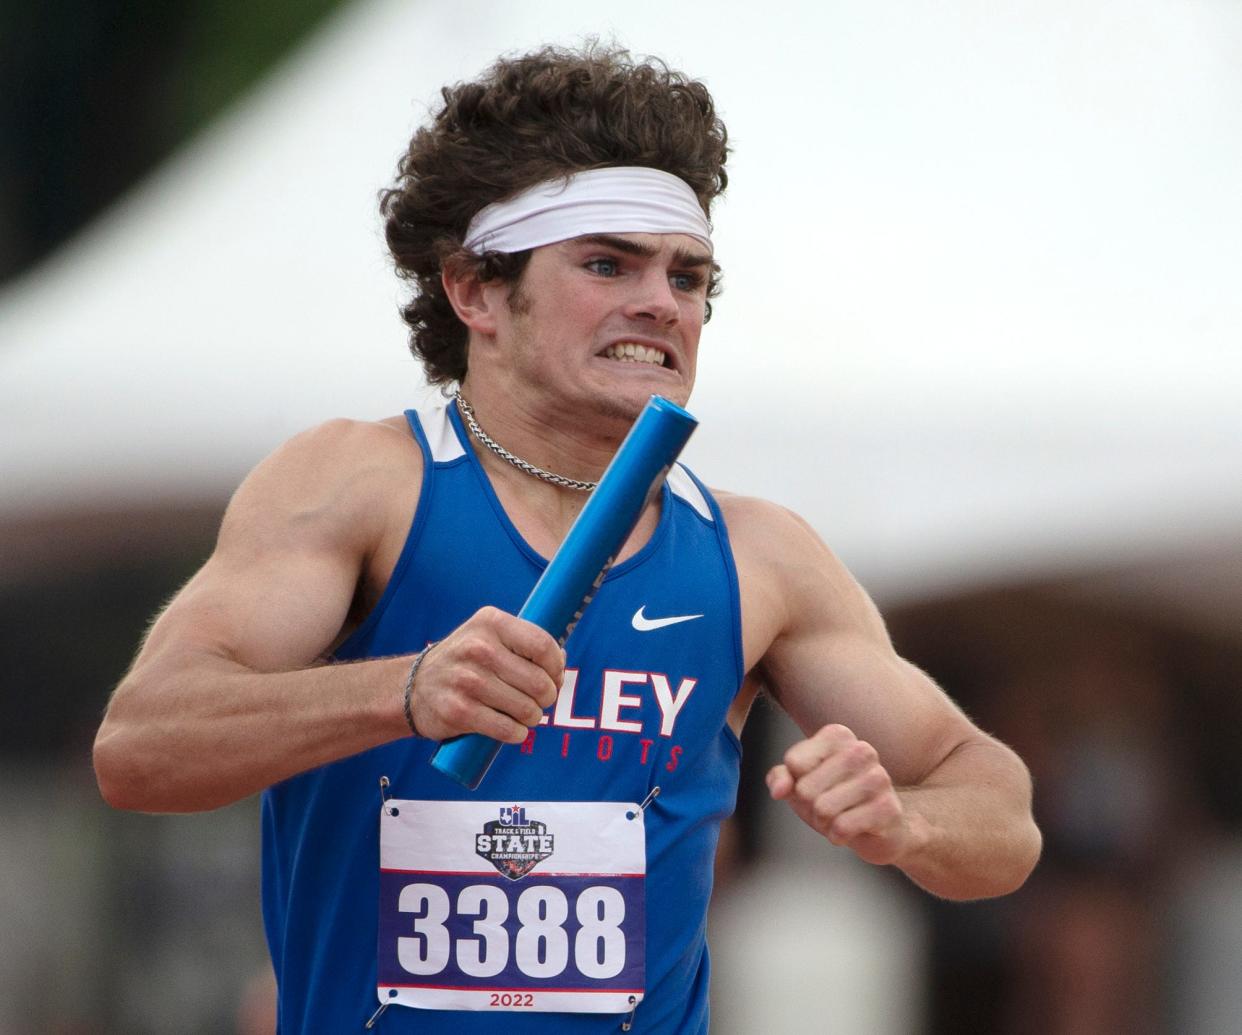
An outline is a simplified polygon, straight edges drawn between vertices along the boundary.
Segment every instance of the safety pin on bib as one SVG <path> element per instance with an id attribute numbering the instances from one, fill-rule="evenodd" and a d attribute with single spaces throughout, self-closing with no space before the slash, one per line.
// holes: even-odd
<path id="1" fill-rule="evenodd" d="M 379 779 L 382 808 L 388 815 L 397 815 L 397 810 L 387 808 L 389 797 L 387 792 L 390 786 L 389 778 L 383 774 Z"/>
<path id="2" fill-rule="evenodd" d="M 375 1024 L 378 1020 L 389 1007 L 390 1003 L 384 1001 L 368 1020 L 365 1025 L 365 1030 L 370 1030 L 374 1028 Z"/>
<path id="3" fill-rule="evenodd" d="M 644 814 L 646 809 L 650 804 L 658 795 L 660 790 L 659 786 L 655 786 L 649 793 L 638 807 L 638 812 L 630 811 L 626 811 L 626 819 L 632 821 L 636 819 L 638 815 Z"/>
<path id="4" fill-rule="evenodd" d="M 622 1032 L 627 1032 L 631 1030 L 638 1003 L 636 997 L 632 995 L 627 998 L 632 1007 L 626 1019 L 621 1026 Z"/>

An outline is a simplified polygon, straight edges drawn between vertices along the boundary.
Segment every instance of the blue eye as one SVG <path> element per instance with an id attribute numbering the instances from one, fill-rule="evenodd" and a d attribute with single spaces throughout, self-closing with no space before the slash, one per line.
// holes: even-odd
<path id="1" fill-rule="evenodd" d="M 586 264 L 587 268 L 600 275 L 606 277 L 611 277 L 616 275 L 619 271 L 619 264 L 615 259 L 607 258 L 598 258 L 590 261 Z"/>

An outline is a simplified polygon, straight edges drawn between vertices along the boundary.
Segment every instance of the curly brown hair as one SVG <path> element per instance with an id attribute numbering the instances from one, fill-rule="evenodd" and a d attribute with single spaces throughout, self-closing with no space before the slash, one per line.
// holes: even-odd
<path id="1" fill-rule="evenodd" d="M 498 60 L 480 79 L 441 89 L 443 106 L 416 132 L 398 166 L 397 183 L 379 196 L 386 237 L 399 277 L 413 282 L 414 294 L 401 313 L 410 328 L 410 351 L 423 363 L 430 383 L 443 385 L 464 379 L 467 369 L 467 329 L 457 318 L 441 283 L 441 270 L 474 271 L 484 281 L 498 279 L 516 286 L 532 252 L 471 254 L 461 247 L 470 219 L 484 206 L 515 195 L 533 185 L 582 170 L 613 166 L 648 166 L 674 174 L 689 184 L 709 218 L 712 200 L 726 188 L 727 133 L 705 85 L 652 58 L 637 61 L 624 49 L 589 44 L 579 51 L 548 47 L 526 55 Z M 707 291 L 709 299 L 719 290 L 719 268 L 714 266 Z"/>

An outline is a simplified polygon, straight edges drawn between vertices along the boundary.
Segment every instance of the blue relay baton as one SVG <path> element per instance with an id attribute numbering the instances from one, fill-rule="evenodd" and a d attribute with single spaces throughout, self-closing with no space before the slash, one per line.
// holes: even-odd
<path id="1" fill-rule="evenodd" d="M 517 615 L 555 636 L 562 647 L 604 579 L 617 554 L 635 526 L 649 500 L 653 497 L 699 422 L 687 411 L 660 396 L 652 396 L 626 437 L 562 543 Z M 432 767 L 472 790 L 478 786 L 503 744 L 476 732 L 442 741 L 430 759 Z"/>

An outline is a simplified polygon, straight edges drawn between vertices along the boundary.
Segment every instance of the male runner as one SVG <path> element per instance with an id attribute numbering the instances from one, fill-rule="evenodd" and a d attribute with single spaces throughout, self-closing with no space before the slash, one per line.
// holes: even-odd
<path id="1" fill-rule="evenodd" d="M 1026 771 L 1017 756 L 973 726 L 925 675 L 895 655 L 875 606 L 801 519 L 765 501 L 712 492 L 680 465 L 648 508 L 563 652 L 549 635 L 514 616 L 649 395 L 687 402 L 717 272 L 707 214 L 725 184 L 726 134 L 704 85 L 616 50 L 546 51 L 498 63 L 482 79 L 449 89 L 431 124 L 417 132 L 382 205 L 397 269 L 417 286 L 404 315 L 431 382 L 459 389 L 447 407 L 372 423 L 334 421 L 291 440 L 250 474 L 228 508 L 214 555 L 159 618 L 112 700 L 95 745 L 102 794 L 117 807 L 154 811 L 207 810 L 263 791 L 264 918 L 280 990 L 281 1032 L 410 1031 L 706 1031 L 705 919 L 718 826 L 735 800 L 741 724 L 764 686 L 806 732 L 767 777 L 769 790 L 828 840 L 877 865 L 894 865 L 933 894 L 959 899 L 1003 894 L 1021 885 L 1040 851 Z M 478 792 L 468 792 L 427 765 L 438 740 L 478 731 L 508 743 Z"/>

